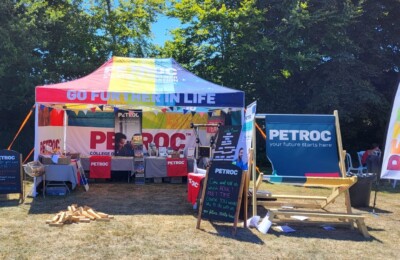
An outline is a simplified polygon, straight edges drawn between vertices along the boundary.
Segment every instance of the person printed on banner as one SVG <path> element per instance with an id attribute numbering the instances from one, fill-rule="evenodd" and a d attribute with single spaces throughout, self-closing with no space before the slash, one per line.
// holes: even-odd
<path id="1" fill-rule="evenodd" d="M 244 162 L 243 159 L 244 150 L 242 147 L 239 149 L 238 156 L 233 162 L 233 164 L 234 164 L 239 167 L 243 170 L 248 170 L 248 166 L 247 162 Z"/>
<path id="2" fill-rule="evenodd" d="M 117 156 L 133 156 L 133 151 L 132 147 L 130 143 L 128 144 L 126 141 L 127 138 L 125 134 L 121 133 L 116 133 L 115 136 L 115 151 L 114 155 Z"/>
<path id="3" fill-rule="evenodd" d="M 363 166 L 367 166 L 368 172 L 374 173 L 378 173 L 379 169 L 380 159 L 381 151 L 378 144 L 374 143 L 373 142 L 371 149 L 365 151 L 362 157 L 361 162 Z"/>

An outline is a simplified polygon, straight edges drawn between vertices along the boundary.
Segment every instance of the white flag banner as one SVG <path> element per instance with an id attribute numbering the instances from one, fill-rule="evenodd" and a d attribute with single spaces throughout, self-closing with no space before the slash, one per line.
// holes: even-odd
<path id="1" fill-rule="evenodd" d="M 252 145 L 253 132 L 255 116 L 256 116 L 256 108 L 257 104 L 258 103 L 254 102 L 247 106 L 245 116 L 245 126 L 246 146 L 246 151 L 248 152 Z"/>
<path id="2" fill-rule="evenodd" d="M 381 173 L 381 179 L 400 179 L 400 89 L 400 83 L 398 88 L 393 105 L 392 111 L 387 133 L 382 166 Z"/>

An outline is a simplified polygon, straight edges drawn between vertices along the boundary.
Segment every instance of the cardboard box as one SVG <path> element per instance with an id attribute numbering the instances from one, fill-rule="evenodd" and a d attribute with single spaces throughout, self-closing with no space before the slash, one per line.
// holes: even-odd
<path id="1" fill-rule="evenodd" d="M 67 165 L 71 163 L 71 156 L 66 156 L 64 157 L 59 157 L 57 165 L 58 164 Z"/>
<path id="2" fill-rule="evenodd" d="M 55 164 L 52 160 L 52 155 L 39 155 L 39 161 L 43 164 Z M 60 156 L 58 159 L 58 163 L 56 164 L 67 165 L 71 163 L 71 156 Z"/>
<path id="3" fill-rule="evenodd" d="M 43 164 L 53 164 L 53 162 L 51 160 L 51 155 L 39 155 L 39 161 Z"/>
<path id="4" fill-rule="evenodd" d="M 80 159 L 80 153 L 72 153 L 68 152 L 66 155 L 66 156 L 70 156 L 71 159 Z"/>

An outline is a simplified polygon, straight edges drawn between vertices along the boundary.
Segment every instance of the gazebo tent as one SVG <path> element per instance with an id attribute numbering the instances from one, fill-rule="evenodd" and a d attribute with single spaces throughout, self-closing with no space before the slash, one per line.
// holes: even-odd
<path id="1" fill-rule="evenodd" d="M 36 103 L 59 104 L 66 107 L 70 104 L 120 105 L 145 106 L 185 106 L 208 107 L 244 107 L 244 92 L 217 85 L 200 78 L 183 68 L 174 59 L 146 59 L 114 57 L 88 76 L 69 82 L 40 86 L 36 87 Z"/>
<path id="2" fill-rule="evenodd" d="M 135 58 L 113 57 L 94 72 L 82 78 L 73 81 L 36 87 L 35 150 L 36 159 L 40 150 L 41 142 L 38 138 L 38 110 L 43 106 L 61 110 L 91 109 L 97 107 L 112 109 L 117 108 L 130 109 L 139 108 L 175 108 L 196 107 L 201 109 L 224 108 L 237 108 L 242 109 L 244 105 L 244 92 L 221 86 L 202 79 L 183 68 L 174 59 L 145 59 Z"/>

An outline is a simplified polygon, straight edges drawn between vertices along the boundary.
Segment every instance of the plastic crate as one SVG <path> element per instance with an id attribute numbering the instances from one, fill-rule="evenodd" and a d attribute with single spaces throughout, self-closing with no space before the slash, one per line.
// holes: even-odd
<path id="1" fill-rule="evenodd" d="M 52 186 L 50 187 L 46 187 L 46 195 L 53 196 L 64 196 L 68 194 L 68 190 L 67 187 L 63 186 Z"/>

